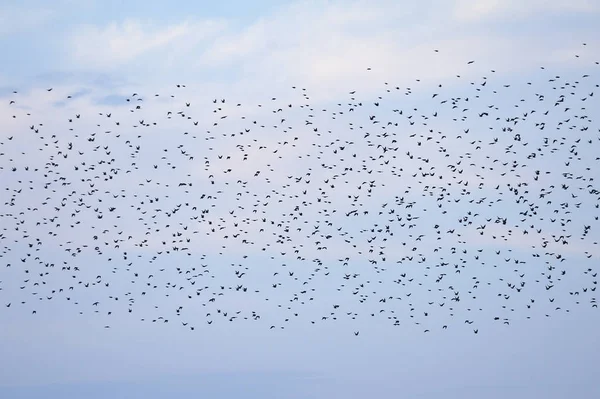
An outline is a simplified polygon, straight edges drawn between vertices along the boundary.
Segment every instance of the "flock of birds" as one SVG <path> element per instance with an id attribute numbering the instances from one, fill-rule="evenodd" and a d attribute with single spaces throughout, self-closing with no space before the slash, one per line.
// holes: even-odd
<path id="1" fill-rule="evenodd" d="M 99 111 L 74 111 L 77 94 L 64 96 L 49 88 L 36 99 L 52 106 L 39 112 L 15 90 L 6 102 L 0 144 L 0 292 L 1 312 L 56 312 L 68 306 L 80 314 L 102 314 L 106 329 L 117 313 L 149 323 L 176 323 L 196 332 L 214 323 L 257 322 L 277 331 L 298 322 L 309 324 L 381 319 L 393 326 L 413 326 L 426 332 L 458 325 L 477 333 L 486 322 L 507 325 L 518 319 L 552 316 L 553 312 L 568 312 L 580 306 L 597 308 L 597 230 L 600 213 L 600 188 L 596 188 L 600 157 L 600 126 L 593 120 L 598 107 L 598 62 L 578 68 L 575 75 L 551 73 L 543 67 L 522 81 L 508 83 L 494 71 L 467 82 L 461 75 L 443 85 L 414 81 L 420 91 L 383 81 L 376 94 L 348 90 L 347 98 L 325 106 L 312 104 L 308 90 L 293 86 L 287 98 L 269 97 L 261 104 L 242 104 L 221 97 L 204 104 L 189 99 L 190 89 L 179 83 L 167 94 L 116 96 Z"/>

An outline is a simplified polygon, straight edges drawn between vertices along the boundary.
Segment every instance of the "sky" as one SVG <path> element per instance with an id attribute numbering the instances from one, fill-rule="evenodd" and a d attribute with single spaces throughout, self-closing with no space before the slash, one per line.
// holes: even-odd
<path id="1" fill-rule="evenodd" d="M 590 0 L 372 1 L 187 1 L 59 0 L 53 1 L 3 1 L 0 10 L 0 210 L 0 398 L 158 398 L 189 395 L 210 398 L 532 398 L 598 397 L 599 315 L 592 290 L 598 250 L 597 220 L 598 124 L 590 110 L 599 107 L 600 4 Z M 509 288 L 524 282 L 523 292 Z M 496 221 L 509 214 L 508 225 Z M 461 302 L 450 300 L 459 290 Z"/>

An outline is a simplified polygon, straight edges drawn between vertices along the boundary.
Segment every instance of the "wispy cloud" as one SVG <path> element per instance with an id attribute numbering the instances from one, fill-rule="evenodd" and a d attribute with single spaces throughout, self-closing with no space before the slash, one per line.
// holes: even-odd
<path id="1" fill-rule="evenodd" d="M 260 91 L 267 80 L 276 92 L 278 86 L 302 82 L 313 88 L 313 99 L 332 98 L 352 86 L 357 90 L 368 90 L 376 82 L 394 79 L 394 84 L 407 85 L 417 77 L 425 81 L 453 79 L 457 73 L 466 77 L 482 73 L 492 65 L 507 72 L 530 67 L 533 62 L 564 61 L 560 54 L 549 50 L 570 46 L 566 39 L 553 43 L 534 36 L 518 42 L 500 32 L 491 31 L 482 36 L 462 25 L 464 18 L 501 18 L 506 11 L 530 12 L 542 6 L 540 2 L 524 8 L 516 2 L 486 2 L 478 4 L 458 2 L 454 8 L 442 7 L 436 12 L 415 4 L 406 8 L 391 6 L 386 2 L 373 4 L 358 1 L 321 4 L 302 2 L 280 8 L 248 25 L 241 26 L 216 20 L 201 20 L 162 25 L 130 19 L 120 23 L 115 22 L 103 27 L 89 25 L 76 29 L 69 41 L 72 59 L 76 68 L 117 70 L 123 67 L 142 80 L 146 76 L 155 79 L 167 73 L 208 83 L 225 69 L 230 78 L 223 85 L 227 86 L 243 85 L 240 91 Z M 579 1 L 577 7 L 558 1 L 547 2 L 552 9 L 566 8 L 579 10 L 593 9 L 593 5 Z M 486 60 L 485 64 L 465 65 L 473 57 Z M 453 10 L 455 19 L 443 19 Z M 423 40 L 413 41 L 415 36 L 425 36 Z M 416 15 L 422 16 L 424 20 L 415 20 Z M 373 68 L 369 74 L 365 74 L 366 68 Z M 150 69 L 148 65 L 150 54 L 152 58 Z M 436 23 L 446 20 L 444 26 Z M 430 24 L 437 26 L 432 32 Z"/>
<path id="2" fill-rule="evenodd" d="M 567 12 L 579 12 L 577 13 L 598 12 L 600 9 L 600 4 L 594 1 L 586 0 L 532 0 L 528 1 L 510 0 L 484 0 L 475 2 L 467 0 L 457 0 L 454 12 L 454 17 L 463 21 L 469 21 L 499 18 L 522 18 L 530 16 L 534 14 L 541 14 Z"/>
<path id="3" fill-rule="evenodd" d="M 153 51 L 160 50 L 168 52 L 172 50 L 171 46 L 183 43 L 197 42 L 205 39 L 213 35 L 221 29 L 223 25 L 217 21 L 189 22 L 188 21 L 164 27 L 158 27 L 151 24 L 129 19 L 121 23 L 114 22 L 105 27 L 100 27 L 89 25 L 78 28 L 74 33 L 70 41 L 72 47 L 71 58 L 81 66 L 97 69 L 113 69 L 124 65 L 136 59 Z"/>

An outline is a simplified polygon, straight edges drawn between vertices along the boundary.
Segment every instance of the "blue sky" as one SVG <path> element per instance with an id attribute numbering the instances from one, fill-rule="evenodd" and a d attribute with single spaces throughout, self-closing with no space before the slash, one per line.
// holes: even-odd
<path id="1" fill-rule="evenodd" d="M 0 398 L 155 398 L 187 396 L 213 398 L 531 398 L 598 397 L 598 310 L 589 305 L 595 293 L 569 294 L 589 285 L 599 252 L 595 228 L 582 238 L 582 230 L 598 212 L 589 189 L 599 178 L 596 145 L 583 145 L 600 128 L 592 112 L 599 102 L 600 6 L 586 0 L 476 1 L 243 1 L 199 2 L 59 0 L 55 1 L 4 1 L 0 6 L 0 180 L 0 303 Z M 446 215 L 437 212 L 437 197 L 424 195 L 423 184 L 398 178 L 378 163 L 377 137 L 382 131 L 367 119 L 402 120 L 393 109 L 401 109 L 418 121 L 397 132 L 399 151 L 391 163 L 406 175 L 430 170 L 449 179 Z M 310 232 L 316 224 L 329 250 L 319 250 L 293 227 L 283 243 L 248 220 L 265 216 L 284 225 L 297 204 Z M 387 225 L 389 214 L 376 214 L 397 195 L 415 206 L 396 205 L 399 217 L 420 216 L 411 229 L 394 227 L 394 235 L 367 245 L 371 229 Z M 540 207 L 542 235 L 518 221 L 527 207 L 505 188 L 499 204 L 496 184 L 506 187 L 529 183 L 532 201 Z M 534 110 L 538 113 L 518 126 L 529 147 L 498 131 L 504 119 Z M 348 218 L 342 214 L 356 207 L 357 185 L 376 179 L 376 195 L 360 199 L 371 214 Z M 573 193 L 555 188 L 549 205 L 537 197 L 541 189 L 557 183 L 571 160 Z M 210 209 L 207 224 L 189 224 L 190 208 L 168 218 L 163 212 L 192 201 L 201 209 Z M 51 152 L 69 186 L 52 185 L 53 193 L 40 187 L 60 175 L 42 176 L 31 171 L 46 167 Z M 156 257 L 176 230 L 193 239 L 187 250 Z M 328 179 L 337 189 L 321 184 L 326 202 L 301 196 L 308 184 L 293 182 L 299 176 L 314 183 Z M 341 145 L 358 154 L 354 175 L 319 165 L 340 165 Z M 187 298 L 189 279 L 175 267 L 198 274 L 196 287 L 207 287 L 195 302 Z M 443 291 L 436 282 L 442 262 L 466 265 L 461 274 L 446 272 Z M 255 245 L 230 244 L 232 218 Z M 475 228 L 500 214 L 515 215 L 507 227 L 488 221 L 485 236 Z M 506 288 L 524 271 L 528 286 L 520 296 Z M 228 322 L 223 313 L 258 314 L 262 320 Z M 461 235 L 437 241 L 431 226 L 455 230 Z M 526 157 L 543 145 L 543 134 L 559 140 L 534 159 Z M 551 292 L 544 288 L 545 277 L 568 271 Z M 386 254 L 374 269 L 368 249 L 383 246 Z M 559 95 L 571 92 L 568 111 L 553 106 Z M 557 109 L 545 118 L 548 128 L 542 134 L 535 125 L 547 108 Z M 262 294 L 247 295 L 229 288 L 242 282 Z M 552 242 L 550 235 L 573 234 L 568 246 Z M 69 142 L 86 155 L 61 157 Z M 65 203 L 59 227 L 47 221 Z M 464 297 L 460 303 L 451 303 L 447 294 L 459 289 Z M 445 158 L 428 136 L 438 138 L 450 156 Z M 440 99 L 455 100 L 462 113 L 440 104 Z M 36 237 L 44 242 L 37 255 L 28 246 Z M 113 244 L 119 230 L 136 238 Z M 34 262 L 35 255 L 57 266 L 50 270 Z M 386 296 L 401 297 L 396 306 L 378 302 Z M 453 175 L 448 166 L 459 162 L 465 172 Z M 81 271 L 59 270 L 64 262 L 80 266 Z M 456 222 L 472 211 L 473 226 Z M 396 284 L 403 271 L 416 281 Z M 568 128 L 576 122 L 590 127 L 586 132 Z M 108 185 L 100 171 L 117 172 Z M 362 244 L 353 248 L 342 240 L 349 236 Z M 453 306 L 452 315 L 429 301 Z M 359 100 L 364 106 L 353 113 L 346 110 Z M 476 118 L 486 110 L 501 119 Z M 319 130 L 319 136 L 304 124 L 309 118 Z M 96 198 L 90 194 L 92 180 L 100 190 Z M 100 199 L 86 211 L 79 203 Z M 494 316 L 511 320 L 509 326 L 493 321 Z M 82 179 L 86 165 L 98 164 L 86 177 Z M 517 273 L 514 259 L 528 261 Z M 532 180 L 534 169 L 543 170 L 539 181 Z M 548 219 L 555 217 L 566 224 L 562 229 Z M 183 181 L 195 183 L 191 188 L 174 187 Z M 537 302 L 531 311 L 525 307 L 531 297 Z M 332 320 L 334 303 L 343 310 Z M 140 120 L 158 125 L 140 129 Z M 118 209 L 113 214 L 103 208 L 109 203 Z M 102 207 L 103 220 L 90 212 Z M 501 146 L 486 145 L 500 136 Z M 97 161 L 117 159 L 110 167 Z M 106 145 L 111 155 L 93 148 Z M 144 217 L 135 207 L 149 207 Z M 468 143 L 478 140 L 485 151 Z M 247 273 L 242 281 L 233 270 Z"/>

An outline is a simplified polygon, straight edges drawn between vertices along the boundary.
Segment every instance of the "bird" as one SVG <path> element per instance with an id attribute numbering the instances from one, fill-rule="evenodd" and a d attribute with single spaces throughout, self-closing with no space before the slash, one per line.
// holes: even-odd
<path id="1" fill-rule="evenodd" d="M 549 66 L 531 68 L 522 76 L 472 72 L 469 77 L 449 72 L 453 85 L 441 81 L 426 85 L 424 75 L 409 80 L 394 75 L 363 90 L 361 85 L 342 87 L 332 102 L 320 102 L 300 81 L 283 93 L 264 87 L 260 100 L 242 101 L 217 91 L 205 99 L 194 94 L 191 84 L 176 83 L 159 93 L 140 87 L 111 107 L 57 107 L 48 87 L 35 101 L 22 94 L 9 102 L 10 126 L 0 138 L 0 172 L 5 190 L 0 205 L 0 295 L 5 296 L 5 312 L 47 313 L 54 310 L 91 315 L 98 328 L 117 328 L 119 311 L 153 329 L 167 323 L 192 335 L 225 324 L 231 329 L 249 322 L 282 334 L 321 323 L 351 329 L 355 336 L 380 320 L 396 330 L 412 328 L 431 334 L 446 334 L 451 324 L 467 334 L 516 324 L 543 314 L 549 317 L 577 306 L 596 311 L 598 221 L 600 217 L 600 192 L 595 179 L 600 127 L 591 113 L 599 104 L 594 62 L 568 71 L 555 71 Z M 379 73 L 369 74 L 361 67 L 356 79 L 377 80 Z M 36 306 L 41 301 L 57 308 Z M 47 111 L 35 111 L 38 103 Z"/>

